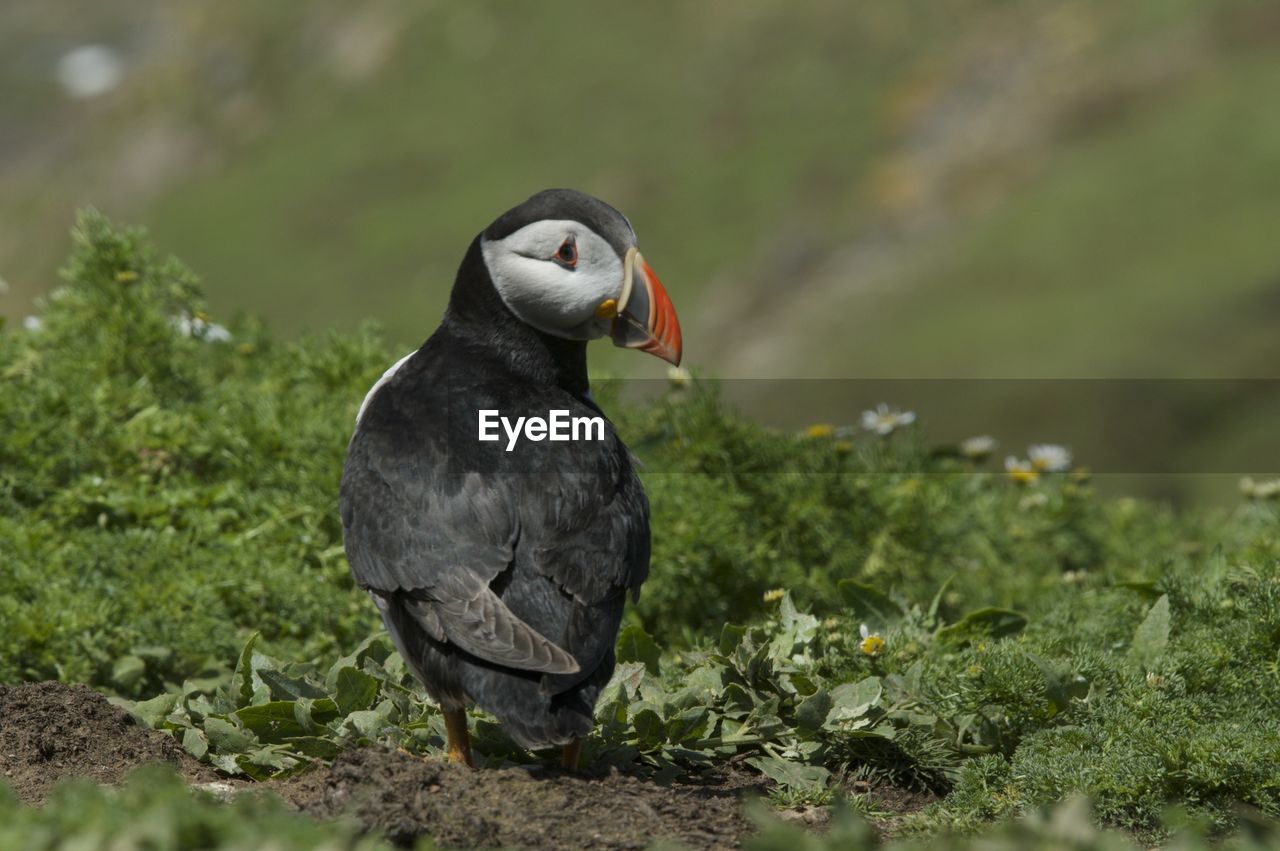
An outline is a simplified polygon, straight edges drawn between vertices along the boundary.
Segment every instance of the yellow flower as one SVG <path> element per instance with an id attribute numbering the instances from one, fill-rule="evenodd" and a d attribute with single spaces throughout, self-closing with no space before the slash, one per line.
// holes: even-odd
<path id="1" fill-rule="evenodd" d="M 690 385 L 692 381 L 692 376 L 689 370 L 681 367 L 672 366 L 667 369 L 667 377 L 671 386 L 677 388 L 684 388 Z"/>
<path id="2" fill-rule="evenodd" d="M 130 283 L 138 279 L 138 273 L 131 270 L 123 270 L 116 273 L 115 277 L 115 281 L 119 283 Z"/>
<path id="3" fill-rule="evenodd" d="M 1032 484 L 1038 480 L 1040 473 L 1030 462 L 1020 460 L 1010 455 L 1005 462 L 1005 468 L 1009 478 L 1017 484 L 1022 485 Z"/>
<path id="4" fill-rule="evenodd" d="M 771 589 L 764 592 L 763 599 L 765 603 L 772 603 L 780 601 L 783 597 L 785 593 L 784 589 Z"/>
<path id="5" fill-rule="evenodd" d="M 833 436 L 835 432 L 834 426 L 828 423 L 820 423 L 808 426 L 804 432 L 805 436 L 816 439 L 829 438 Z"/>
<path id="6" fill-rule="evenodd" d="M 884 649 L 886 643 L 882 637 L 877 633 L 871 632 L 866 624 L 861 624 L 860 629 L 861 640 L 859 643 L 859 648 L 863 654 L 873 657 L 879 656 Z"/>

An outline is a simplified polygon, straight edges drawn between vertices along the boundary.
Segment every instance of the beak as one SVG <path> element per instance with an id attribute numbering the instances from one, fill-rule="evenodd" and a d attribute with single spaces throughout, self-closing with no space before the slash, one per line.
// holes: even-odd
<path id="1" fill-rule="evenodd" d="M 673 306 L 661 282 L 636 249 L 632 247 L 628 251 L 625 262 L 625 274 L 622 294 L 618 301 L 618 314 L 612 325 L 612 338 L 616 346 L 639 349 L 659 357 L 674 365 L 679 365 L 682 353 L 682 339 L 680 326 Z"/>

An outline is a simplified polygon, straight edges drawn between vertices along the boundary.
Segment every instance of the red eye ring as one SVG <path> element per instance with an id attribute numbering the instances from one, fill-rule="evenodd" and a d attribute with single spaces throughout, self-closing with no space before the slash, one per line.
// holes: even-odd
<path id="1" fill-rule="evenodd" d="M 578 252 L 576 246 L 575 238 L 572 235 L 565 238 L 561 245 L 556 252 L 552 259 L 556 262 L 565 267 L 571 269 L 575 268 L 578 260 Z"/>

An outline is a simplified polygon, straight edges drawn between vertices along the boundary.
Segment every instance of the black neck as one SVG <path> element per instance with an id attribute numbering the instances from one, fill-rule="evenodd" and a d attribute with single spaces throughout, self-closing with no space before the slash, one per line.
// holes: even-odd
<path id="1" fill-rule="evenodd" d="M 542 333 L 516 317 L 497 292 L 483 259 L 479 236 L 472 243 L 460 266 L 439 333 L 448 335 L 459 345 L 473 352 L 476 357 L 498 363 L 515 378 L 559 386 L 576 395 L 584 395 L 588 390 L 585 342 L 567 340 Z"/>

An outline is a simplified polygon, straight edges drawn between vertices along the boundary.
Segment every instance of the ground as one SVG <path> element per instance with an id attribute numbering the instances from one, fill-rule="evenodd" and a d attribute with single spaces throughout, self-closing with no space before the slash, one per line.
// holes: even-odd
<path id="1" fill-rule="evenodd" d="M 12 686 L 0 685 L 0 777 L 25 803 L 40 804 L 59 779 L 73 776 L 88 777 L 102 783 L 117 785 L 131 770 L 145 763 L 160 762 L 169 764 L 194 783 L 217 781 L 217 772 L 189 757 L 170 736 L 140 728 L 125 711 L 85 685 L 44 682 Z"/>
<path id="2" fill-rule="evenodd" d="M 61 777 L 81 776 L 116 785 L 133 769 L 148 762 L 168 763 L 193 784 L 213 791 L 240 792 L 251 786 L 266 787 L 300 810 L 318 817 L 352 816 L 368 829 L 381 831 L 391 842 L 408 845 L 427 834 L 449 847 L 519 846 L 529 848 L 580 847 L 598 849 L 644 848 L 658 838 L 670 838 L 696 848 L 732 848 L 752 829 L 741 808 L 743 795 L 764 790 L 750 776 L 727 770 L 708 783 L 663 785 L 615 772 L 588 772 L 578 777 L 555 771 L 536 773 L 517 768 L 480 770 L 422 760 L 403 753 L 370 748 L 348 751 L 328 767 L 282 781 L 260 785 L 228 780 L 187 756 L 170 736 L 137 726 L 126 712 L 86 686 L 47 682 L 0 687 L 0 776 L 26 804 L 40 804 Z"/>

